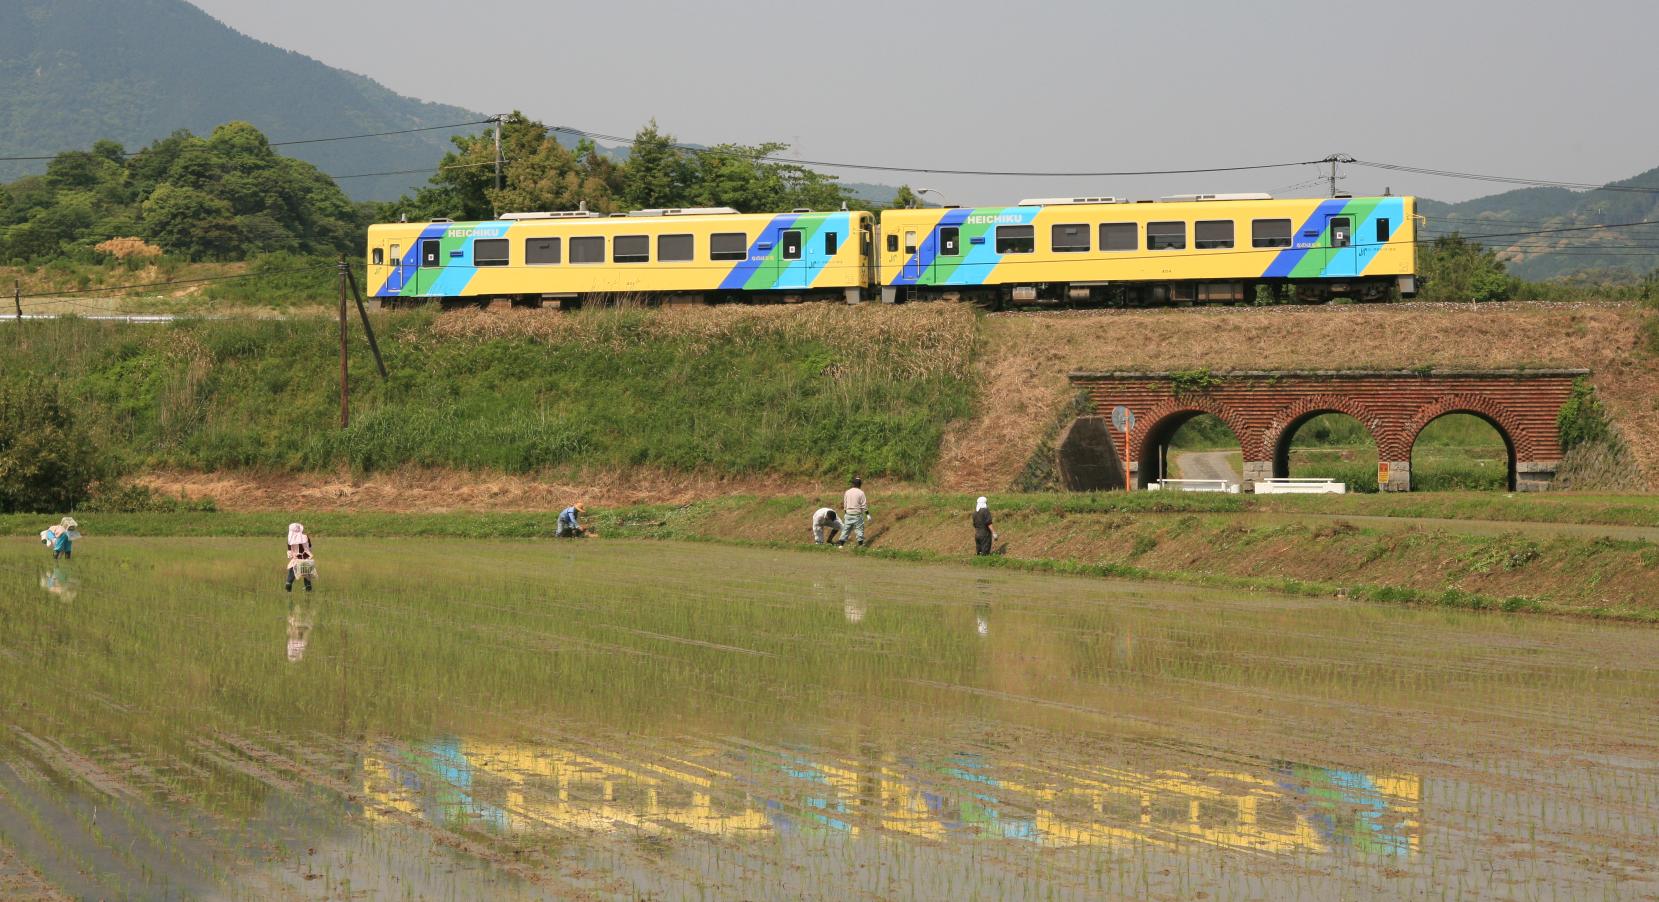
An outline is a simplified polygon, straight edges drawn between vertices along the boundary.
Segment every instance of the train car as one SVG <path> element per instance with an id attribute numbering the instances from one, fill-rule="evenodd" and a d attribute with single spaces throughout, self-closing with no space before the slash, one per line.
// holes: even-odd
<path id="1" fill-rule="evenodd" d="M 528 306 L 626 298 L 663 301 L 781 300 L 832 299 L 857 302 L 873 284 L 873 215 L 862 211 L 741 214 L 727 207 L 633 211 L 609 216 L 585 211 L 506 214 L 494 221 L 374 224 L 368 230 L 367 283 L 384 306 L 432 298 L 450 305 L 505 300 Z"/>
<path id="2" fill-rule="evenodd" d="M 1241 195 L 1185 195 L 1135 203 L 1108 197 L 1029 199 L 1010 207 L 897 209 L 881 212 L 878 265 L 883 301 L 942 298 L 972 300 L 996 306 L 1018 302 L 1113 301 L 1131 304 L 1250 301 L 1259 285 L 1288 289 L 1297 300 L 1315 302 L 1341 297 L 1370 301 L 1416 292 L 1415 203 L 1412 197 L 1276 199 L 1264 194 Z"/>

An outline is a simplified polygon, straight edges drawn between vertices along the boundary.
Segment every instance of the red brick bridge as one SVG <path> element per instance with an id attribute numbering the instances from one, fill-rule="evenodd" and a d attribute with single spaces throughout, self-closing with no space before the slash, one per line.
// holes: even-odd
<path id="1" fill-rule="evenodd" d="M 1314 416 L 1334 412 L 1350 415 L 1366 428 L 1378 448 L 1379 486 L 1388 491 L 1409 491 L 1411 451 L 1420 432 L 1433 420 L 1451 413 L 1473 414 L 1492 425 L 1507 444 L 1511 490 L 1542 490 L 1550 484 L 1563 453 L 1559 444 L 1557 418 L 1577 379 L 1588 370 L 1440 370 L 1225 372 L 1114 372 L 1069 374 L 1073 384 L 1087 391 L 1096 414 L 1080 418 L 1069 426 L 1059 445 L 1062 480 L 1073 489 L 1123 487 L 1122 434 L 1110 428 L 1109 417 L 1118 404 L 1133 412 L 1135 423 L 1129 438 L 1129 472 L 1140 488 L 1167 472 L 1167 446 L 1176 430 L 1193 417 L 1210 413 L 1226 423 L 1241 444 L 1246 491 L 1259 479 L 1289 476 L 1289 445 L 1298 427 Z"/>

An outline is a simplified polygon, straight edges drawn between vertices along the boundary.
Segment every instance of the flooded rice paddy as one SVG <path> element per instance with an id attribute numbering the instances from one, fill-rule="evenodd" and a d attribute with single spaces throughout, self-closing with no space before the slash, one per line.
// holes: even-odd
<path id="1" fill-rule="evenodd" d="M 87 538 L 62 566 L 21 539 L 0 546 L 0 897 L 864 899 L 1079 898 L 1627 898 L 1659 895 L 1659 632 L 1651 628 L 1396 608 L 816 554 L 648 542 L 331 541 L 321 536 L 318 591 L 284 594 L 273 541 Z"/>

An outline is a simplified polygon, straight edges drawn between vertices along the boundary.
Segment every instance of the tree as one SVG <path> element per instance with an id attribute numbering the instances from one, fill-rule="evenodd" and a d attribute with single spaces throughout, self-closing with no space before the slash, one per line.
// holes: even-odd
<path id="1" fill-rule="evenodd" d="M 0 513 L 67 511 L 87 496 L 88 487 L 102 475 L 102 464 L 94 446 L 56 397 L 53 388 L 15 378 L 0 382 Z"/>
<path id="2" fill-rule="evenodd" d="M 0 190 L 0 260 L 24 262 L 53 257 L 115 237 L 142 234 L 167 251 L 199 259 L 237 259 L 263 252 L 333 253 L 350 251 L 362 243 L 361 215 L 334 183 L 310 164 L 276 154 L 263 134 L 247 122 L 228 122 L 204 139 L 181 130 L 130 157 L 114 142 L 100 141 L 89 151 L 70 151 L 53 158 L 45 175 L 17 180 Z"/>
<path id="3" fill-rule="evenodd" d="M 1419 270 L 1423 283 L 1422 298 L 1426 300 L 1457 301 L 1478 301 L 1505 300 L 1513 296 L 1517 281 L 1508 274 L 1506 266 L 1494 250 L 1463 238 L 1460 234 L 1455 233 L 1437 238 L 1419 251 Z"/>
<path id="4" fill-rule="evenodd" d="M 890 206 L 897 209 L 906 209 L 921 207 L 920 198 L 914 192 L 909 185 L 905 184 L 898 189 Z"/>
<path id="5" fill-rule="evenodd" d="M 673 136 L 660 133 L 654 119 L 636 133 L 622 179 L 622 200 L 629 209 L 675 208 L 691 205 L 689 188 L 695 171 L 682 150 L 677 147 Z"/>

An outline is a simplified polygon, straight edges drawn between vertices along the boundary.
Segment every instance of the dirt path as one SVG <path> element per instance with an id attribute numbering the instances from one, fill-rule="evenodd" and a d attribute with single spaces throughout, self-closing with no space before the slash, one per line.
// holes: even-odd
<path id="1" fill-rule="evenodd" d="M 1185 452 L 1176 455 L 1176 467 L 1182 479 L 1225 480 L 1236 483 L 1241 481 L 1241 476 L 1233 467 L 1230 459 L 1231 451 L 1205 451 L 1203 452 Z"/>

